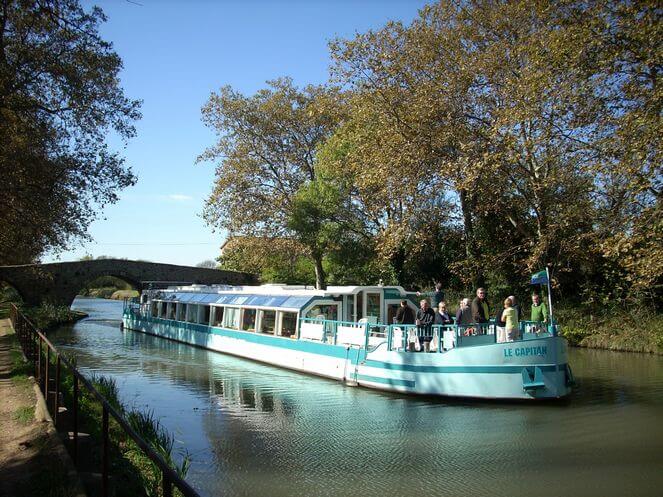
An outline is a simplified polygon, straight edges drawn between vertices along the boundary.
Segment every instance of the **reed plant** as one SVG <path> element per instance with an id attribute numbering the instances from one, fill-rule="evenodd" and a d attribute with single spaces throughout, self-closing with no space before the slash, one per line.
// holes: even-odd
<path id="1" fill-rule="evenodd" d="M 115 493 L 116 497 L 153 496 L 162 495 L 162 480 L 161 471 L 156 465 L 124 431 L 111 416 L 109 420 L 110 460 L 110 472 L 114 480 Z M 112 407 L 127 420 L 132 428 L 184 479 L 190 466 L 190 456 L 186 450 L 180 452 L 180 461 L 179 465 L 174 456 L 174 438 L 165 428 L 151 410 L 145 412 L 135 409 L 129 409 L 121 402 L 116 382 L 113 378 L 92 374 L 90 381 Z M 79 430 L 90 434 L 93 441 L 92 464 L 101 466 L 102 426 L 101 428 L 102 406 L 85 388 L 81 386 L 78 406 L 79 418 Z M 67 373 L 63 378 L 62 389 L 66 405 L 70 406 L 73 398 L 73 376 Z"/>

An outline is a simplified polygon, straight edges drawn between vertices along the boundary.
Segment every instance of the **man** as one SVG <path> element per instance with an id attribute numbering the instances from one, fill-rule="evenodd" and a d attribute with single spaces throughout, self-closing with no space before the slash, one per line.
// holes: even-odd
<path id="1" fill-rule="evenodd" d="M 417 292 L 417 296 L 431 297 L 432 305 L 432 309 L 437 309 L 440 302 L 444 301 L 445 295 L 442 289 L 442 283 L 438 281 L 435 285 L 435 288 L 433 292 L 429 292 L 423 293 Z"/>
<path id="2" fill-rule="evenodd" d="M 415 320 L 415 316 L 413 311 L 408 304 L 407 300 L 402 300 L 399 308 L 396 313 L 395 320 L 397 324 L 414 324 Z"/>
<path id="3" fill-rule="evenodd" d="M 458 325 L 467 326 L 472 324 L 472 316 L 471 311 L 470 302 L 469 298 L 463 298 L 460 302 L 459 308 L 456 315 L 456 324 Z"/>
<path id="4" fill-rule="evenodd" d="M 441 301 L 439 303 L 437 312 L 435 314 L 435 323 L 433 324 L 440 325 L 448 325 L 453 324 L 453 320 L 449 314 L 445 302 Z"/>
<path id="5" fill-rule="evenodd" d="M 428 352 L 430 348 L 430 342 L 432 339 L 432 326 L 435 320 L 435 312 L 430 307 L 427 299 L 420 300 L 420 308 L 417 312 L 416 317 L 416 323 L 420 344 L 423 344 L 424 351 Z"/>
<path id="6" fill-rule="evenodd" d="M 540 301 L 540 296 L 537 294 L 532 294 L 531 321 L 539 323 L 547 323 L 548 319 L 548 311 L 546 305 Z"/>
<path id="7" fill-rule="evenodd" d="M 486 290 L 483 288 L 478 288 L 476 294 L 476 298 L 472 301 L 471 308 L 473 322 L 478 323 L 489 323 L 489 308 L 488 303 L 486 297 Z"/>

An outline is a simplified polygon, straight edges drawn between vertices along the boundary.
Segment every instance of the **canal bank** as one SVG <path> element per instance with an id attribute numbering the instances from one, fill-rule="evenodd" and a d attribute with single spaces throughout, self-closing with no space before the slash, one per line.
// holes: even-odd
<path id="1" fill-rule="evenodd" d="M 373 392 L 246 361 L 146 335 L 118 329 L 123 304 L 113 301 L 77 299 L 73 306 L 88 313 L 91 317 L 53 332 L 50 336 L 59 347 L 77 356 L 80 370 L 114 378 L 122 401 L 137 408 L 150 409 L 169 431 L 176 434 L 175 457 L 186 448 L 193 457 L 187 478 L 203 496 L 318 496 L 355 495 L 392 497 L 416 493 L 421 496 L 539 496 L 580 495 L 594 497 L 659 496 L 663 481 L 660 455 L 663 451 L 663 357 L 572 348 L 569 358 L 579 385 L 567 401 L 537 405 L 467 402 L 451 399 L 435 400 Z"/>
<path id="2" fill-rule="evenodd" d="M 44 400 L 32 377 L 28 377 L 28 368 L 8 319 L 2 319 L 0 326 L 0 495 L 19 497 L 31 497 L 39 495 L 50 495 L 80 497 L 85 496 L 72 463 L 54 427 L 45 405 Z"/>

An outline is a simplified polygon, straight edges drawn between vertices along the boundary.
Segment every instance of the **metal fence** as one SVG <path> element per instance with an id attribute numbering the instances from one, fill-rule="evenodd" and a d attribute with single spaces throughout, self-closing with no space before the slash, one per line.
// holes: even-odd
<path id="1" fill-rule="evenodd" d="M 71 362 L 58 351 L 48 339 L 13 303 L 10 310 L 10 318 L 19 341 L 26 357 L 33 367 L 35 378 L 44 397 L 55 426 L 58 427 L 58 417 L 60 406 L 60 397 L 63 375 L 71 373 L 73 382 L 73 392 L 71 403 L 73 429 L 73 440 L 71 455 L 75 465 L 78 465 L 79 453 L 79 404 L 81 393 L 81 387 L 85 388 L 102 407 L 101 424 L 102 447 L 101 462 L 101 495 L 105 497 L 109 496 L 109 466 L 110 460 L 109 417 L 113 418 L 121 428 L 137 445 L 142 451 L 161 471 L 162 479 L 162 497 L 172 497 L 174 487 L 185 497 L 199 497 L 198 493 L 169 466 L 161 456 L 144 440 L 134 430 L 129 423 L 78 370 Z"/>

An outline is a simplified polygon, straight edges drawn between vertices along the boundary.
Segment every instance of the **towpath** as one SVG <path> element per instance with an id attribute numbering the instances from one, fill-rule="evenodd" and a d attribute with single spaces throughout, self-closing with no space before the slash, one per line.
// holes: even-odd
<path id="1" fill-rule="evenodd" d="M 63 446 L 48 416 L 43 414 L 43 401 L 39 404 L 34 381 L 26 375 L 27 369 L 10 321 L 4 318 L 0 323 L 0 496 L 81 496 L 80 487 L 77 483 Z"/>

